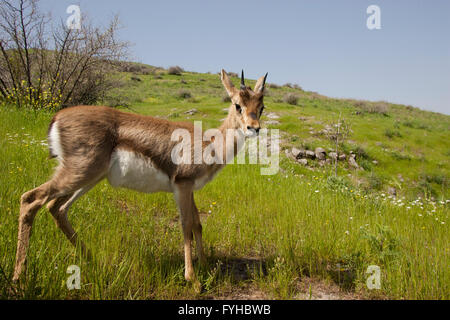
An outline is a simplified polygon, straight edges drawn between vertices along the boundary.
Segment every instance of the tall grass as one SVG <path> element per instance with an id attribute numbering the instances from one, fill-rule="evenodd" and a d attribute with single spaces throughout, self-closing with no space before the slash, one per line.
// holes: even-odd
<path id="1" fill-rule="evenodd" d="M 42 113 L 35 114 L 3 107 L 0 111 L 0 178 L 0 294 L 0 298 L 57 299 L 137 299 L 207 298 L 226 295 L 249 284 L 262 291 L 269 297 L 289 299 L 297 296 L 299 280 L 307 276 L 321 277 L 360 298 L 431 299 L 450 299 L 448 205 L 421 200 L 410 202 L 378 194 L 366 195 L 346 184 L 327 183 L 326 174 L 314 173 L 283 159 L 282 170 L 275 176 L 261 176 L 258 165 L 228 165 L 214 181 L 196 194 L 196 200 L 203 217 L 205 250 L 209 261 L 207 267 L 194 266 L 205 291 L 198 293 L 184 281 L 182 236 L 172 195 L 162 193 L 147 195 L 121 189 L 113 189 L 104 181 L 73 205 L 69 217 L 82 239 L 93 252 L 93 262 L 83 260 L 78 249 L 74 249 L 55 225 L 45 208 L 40 211 L 35 220 L 28 258 L 28 269 L 22 287 L 13 295 L 10 280 L 13 273 L 20 194 L 47 181 L 56 162 L 47 160 L 48 151 L 42 141 L 45 137 L 50 114 Z M 73 264 L 81 267 L 82 290 L 69 291 L 66 286 L 67 267 Z M 365 272 L 369 265 L 378 265 L 381 269 L 381 290 L 367 290 L 365 283 L 368 276 Z"/>

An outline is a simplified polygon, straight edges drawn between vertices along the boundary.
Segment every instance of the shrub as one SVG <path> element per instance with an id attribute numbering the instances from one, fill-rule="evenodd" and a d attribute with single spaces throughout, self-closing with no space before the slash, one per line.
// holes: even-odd
<path id="1" fill-rule="evenodd" d="M 339 190 L 341 191 L 353 189 L 351 184 L 346 178 L 337 176 L 329 176 L 327 179 L 326 184 L 328 188 L 335 191 Z"/>
<path id="2" fill-rule="evenodd" d="M 359 165 L 365 170 L 368 171 L 372 171 L 372 164 L 369 160 L 365 159 L 362 159 L 358 161 Z"/>
<path id="3" fill-rule="evenodd" d="M 170 68 L 169 66 L 168 73 L 170 75 L 181 75 L 184 71 L 184 69 L 178 66 L 171 66 Z"/>
<path id="4" fill-rule="evenodd" d="M 401 133 L 397 130 L 389 129 L 390 128 L 386 129 L 384 135 L 389 138 L 391 139 L 395 137 L 402 137 Z"/>
<path id="5" fill-rule="evenodd" d="M 180 89 L 182 90 L 179 90 L 177 95 L 179 96 L 177 97 L 184 99 L 188 99 L 192 97 L 192 94 L 188 91 L 184 89 Z"/>
<path id="6" fill-rule="evenodd" d="M 384 102 L 377 102 L 375 103 L 367 101 L 362 100 L 358 100 L 358 101 L 353 102 L 353 106 L 362 110 L 368 113 L 372 113 L 372 114 L 376 113 L 380 114 L 387 115 L 389 110 L 389 106 L 388 103 Z"/>
<path id="7" fill-rule="evenodd" d="M 439 174 L 435 173 L 433 174 L 423 174 L 419 177 L 423 180 L 429 183 L 434 183 L 440 185 L 446 185 L 447 178 L 444 174 L 440 173 Z"/>
<path id="8" fill-rule="evenodd" d="M 359 159 L 371 160 L 370 159 L 370 157 L 364 148 L 360 146 L 356 146 L 356 149 L 355 147 L 354 152 Z"/>
<path id="9" fill-rule="evenodd" d="M 385 115 L 387 115 L 388 111 L 389 111 L 389 107 L 388 103 L 384 102 L 378 102 L 373 104 L 372 105 L 369 112 L 370 113 L 377 113 Z"/>
<path id="10" fill-rule="evenodd" d="M 276 84 L 270 83 L 266 85 L 268 88 L 276 89 L 280 88 L 280 86 Z"/>
<path id="11" fill-rule="evenodd" d="M 410 161 L 412 160 L 411 156 L 407 155 L 408 154 L 403 154 L 399 152 L 393 151 L 390 152 L 390 153 L 393 158 L 397 160 L 405 160 Z"/>
<path id="12" fill-rule="evenodd" d="M 373 173 L 367 178 L 367 188 L 370 190 L 379 190 L 382 188 L 383 184 L 383 182 L 381 178 Z"/>
<path id="13" fill-rule="evenodd" d="M 222 96 L 222 102 L 231 102 L 231 98 L 226 94 Z"/>
<path id="14" fill-rule="evenodd" d="M 430 130 L 429 126 L 424 123 L 420 122 L 416 120 L 416 121 L 407 120 L 403 122 L 403 125 L 407 127 L 415 129 Z"/>
<path id="15" fill-rule="evenodd" d="M 72 105 L 85 104 L 94 104 L 112 88 L 113 80 L 107 75 L 117 69 L 117 62 L 126 57 L 128 44 L 117 39 L 119 24 L 117 17 L 112 20 L 106 27 L 95 26 L 87 16 L 83 16 L 83 28 L 77 31 L 66 28 L 63 24 L 49 23 L 48 15 L 40 11 L 36 0 L 24 0 L 22 1 L 0 1 L 1 48 L 0 53 L 0 97 L 3 102 L 33 109 L 58 109 Z"/>
<path id="16" fill-rule="evenodd" d="M 292 93 L 288 93 L 283 97 L 283 101 L 291 105 L 297 105 L 298 103 L 298 96 Z"/>

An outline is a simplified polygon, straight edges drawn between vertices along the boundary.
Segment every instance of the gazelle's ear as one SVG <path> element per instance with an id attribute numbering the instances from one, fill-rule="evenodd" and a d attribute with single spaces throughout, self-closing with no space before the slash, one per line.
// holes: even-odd
<path id="1" fill-rule="evenodd" d="M 221 73 L 221 79 L 222 83 L 226 90 L 229 96 L 232 97 L 237 91 L 233 84 L 229 78 L 226 72 L 222 68 Z"/>
<path id="2" fill-rule="evenodd" d="M 265 84 L 268 74 L 267 72 L 266 75 L 259 78 L 256 83 L 254 88 L 254 92 L 263 92 L 265 87 Z"/>

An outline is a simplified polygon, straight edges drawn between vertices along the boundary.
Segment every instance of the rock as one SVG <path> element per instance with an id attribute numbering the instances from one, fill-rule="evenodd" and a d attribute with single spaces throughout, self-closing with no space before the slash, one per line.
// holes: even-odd
<path id="1" fill-rule="evenodd" d="M 349 165 L 354 168 L 357 169 L 359 168 L 359 166 L 356 161 L 355 158 L 356 157 L 350 157 L 348 161 Z"/>
<path id="2" fill-rule="evenodd" d="M 305 150 L 300 149 L 293 147 L 291 151 L 291 152 L 294 157 L 298 159 L 301 158 L 305 157 L 306 153 L 305 154 Z"/>
<path id="3" fill-rule="evenodd" d="M 319 162 L 319 166 L 322 167 L 324 167 L 326 163 L 326 161 L 324 160 L 320 160 Z"/>
<path id="4" fill-rule="evenodd" d="M 313 160 L 317 157 L 316 156 L 314 152 L 315 151 L 307 150 L 306 150 L 305 154 L 306 158 L 308 158 Z"/>
<path id="5" fill-rule="evenodd" d="M 189 110 L 185 112 L 184 113 L 184 114 L 193 115 L 197 113 L 198 111 L 198 110 L 194 108 L 194 109 Z"/>
<path id="6" fill-rule="evenodd" d="M 338 158 L 339 161 L 345 161 L 346 159 L 346 155 L 344 154 L 340 154 Z"/>
<path id="7" fill-rule="evenodd" d="M 393 195 L 391 196 L 396 196 L 397 194 L 396 189 L 393 187 L 389 187 L 388 190 L 388 194 Z"/>
<path id="8" fill-rule="evenodd" d="M 330 152 L 328 155 L 330 159 L 336 160 L 337 158 L 337 153 L 335 152 Z"/>
<path id="9" fill-rule="evenodd" d="M 378 161 L 377 160 L 373 160 L 372 162 L 374 165 L 378 165 Z"/>
<path id="10" fill-rule="evenodd" d="M 315 149 L 315 155 L 317 159 L 321 160 L 325 160 L 326 158 L 326 150 L 320 147 L 319 147 Z"/>
<path id="11" fill-rule="evenodd" d="M 266 114 L 266 117 L 270 119 L 278 119 L 281 117 L 275 113 L 271 112 L 271 113 Z"/>
<path id="12" fill-rule="evenodd" d="M 298 162 L 299 163 L 306 166 L 308 164 L 308 160 L 306 159 L 299 159 L 297 160 Z"/>
<path id="13" fill-rule="evenodd" d="M 265 123 L 263 124 L 270 125 L 279 125 L 280 123 L 279 121 L 275 120 L 268 120 L 263 122 Z"/>
<path id="14" fill-rule="evenodd" d="M 332 160 L 328 158 L 325 160 L 326 165 L 327 164 L 328 165 L 332 164 Z"/>

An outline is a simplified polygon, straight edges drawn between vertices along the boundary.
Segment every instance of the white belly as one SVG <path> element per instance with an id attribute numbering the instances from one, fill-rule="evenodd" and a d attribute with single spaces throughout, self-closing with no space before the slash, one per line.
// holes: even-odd
<path id="1" fill-rule="evenodd" d="M 110 168 L 107 177 L 110 184 L 114 187 L 122 187 L 146 193 L 151 193 L 164 191 L 167 192 L 172 192 L 172 186 L 169 177 L 164 172 L 160 170 L 153 164 L 151 160 L 141 155 L 129 151 L 118 149 L 111 155 Z"/>

